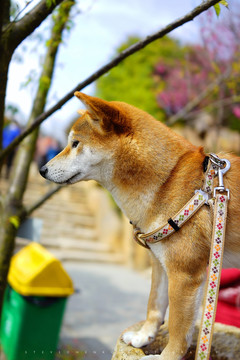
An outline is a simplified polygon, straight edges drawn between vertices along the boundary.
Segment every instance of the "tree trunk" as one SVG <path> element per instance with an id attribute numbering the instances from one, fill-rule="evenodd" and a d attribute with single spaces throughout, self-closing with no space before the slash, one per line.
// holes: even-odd
<path id="1" fill-rule="evenodd" d="M 11 172 L 9 189 L 3 205 L 2 213 L 3 225 L 0 235 L 0 311 L 2 306 L 3 295 L 7 281 L 7 277 L 10 261 L 14 247 L 14 242 L 18 227 L 23 219 L 25 214 L 22 202 L 27 183 L 28 176 L 31 163 L 35 150 L 39 129 L 36 129 L 33 133 L 24 139 L 19 147 L 15 157 L 13 167 Z M 69 13 L 74 1 L 67 1 L 63 2 L 60 6 L 57 14 L 54 18 L 54 22 L 46 56 L 44 61 L 42 73 L 39 81 L 39 85 L 28 124 L 31 125 L 35 118 L 44 111 L 47 97 L 51 82 L 57 53 L 62 37 L 62 33 L 69 18 Z"/>
<path id="2" fill-rule="evenodd" d="M 5 100 L 7 84 L 8 76 L 8 69 L 12 54 L 7 45 L 8 45 L 4 38 L 3 38 L 1 42 L 0 43 L 0 85 L 1 83 L 0 90 L 0 152 L 2 148 L 2 134 L 4 123 L 4 118 Z"/>
<path id="3" fill-rule="evenodd" d="M 4 118 L 4 106 L 6 90 L 7 78 L 8 69 L 9 65 L 9 61 L 8 56 L 6 56 L 8 51 L 3 31 L 4 26 L 9 22 L 10 10 L 10 0 L 4 0 L 2 4 L 2 6 L 0 16 L 0 85 L 1 83 L 0 92 L 0 152 L 2 148 L 2 134 Z"/>
<path id="4" fill-rule="evenodd" d="M 0 85 L 1 83 L 0 90 L 0 152 L 2 148 L 2 136 L 4 121 L 4 108 L 6 91 L 7 79 L 8 69 L 9 65 L 9 61 L 5 58 L 0 46 Z"/>

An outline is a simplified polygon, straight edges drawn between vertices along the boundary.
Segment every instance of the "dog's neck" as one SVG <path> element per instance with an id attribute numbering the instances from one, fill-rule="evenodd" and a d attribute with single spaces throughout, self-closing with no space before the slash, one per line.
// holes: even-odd
<path id="1" fill-rule="evenodd" d="M 196 148 L 181 137 L 165 127 L 161 126 L 161 132 L 154 136 L 154 132 L 151 136 L 132 140 L 124 144 L 125 152 L 121 148 L 116 156 L 111 178 L 105 179 L 102 184 L 105 187 L 111 192 L 116 202 L 121 209 L 132 222 L 136 226 L 145 232 L 153 230 L 160 221 L 161 223 L 165 216 L 161 211 L 161 196 L 157 196 L 170 177 L 173 170 L 186 153 L 194 151 Z M 168 132 L 165 135 L 164 131 Z"/>

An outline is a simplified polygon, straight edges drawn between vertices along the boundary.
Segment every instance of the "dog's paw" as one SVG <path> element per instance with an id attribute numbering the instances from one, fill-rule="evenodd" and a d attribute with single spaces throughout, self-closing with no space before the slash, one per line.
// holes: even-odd
<path id="1" fill-rule="evenodd" d="M 141 360 L 161 360 L 161 356 L 159 355 L 147 355 L 149 356 L 145 356 L 140 359 Z"/>
<path id="2" fill-rule="evenodd" d="M 135 332 L 133 331 L 125 332 L 122 337 L 123 341 L 127 344 L 137 348 L 140 348 L 151 343 L 155 338 L 155 334 L 147 334 L 144 332 L 140 330 Z"/>

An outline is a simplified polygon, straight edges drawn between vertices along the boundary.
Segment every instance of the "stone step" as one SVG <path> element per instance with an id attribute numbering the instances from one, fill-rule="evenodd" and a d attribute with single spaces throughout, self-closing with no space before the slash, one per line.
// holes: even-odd
<path id="1" fill-rule="evenodd" d="M 66 238 L 58 238 L 58 241 L 54 243 L 53 241 L 47 241 L 44 239 L 41 240 L 40 243 L 42 245 L 49 248 L 63 249 L 74 250 L 82 250 L 92 252 L 107 253 L 111 251 L 111 247 L 107 244 L 94 241 L 84 240 L 76 240 L 70 239 L 66 240 Z"/>
<path id="2" fill-rule="evenodd" d="M 81 202 L 86 202 L 88 197 L 88 193 L 87 195 L 85 191 L 84 192 L 78 191 L 71 193 L 65 189 L 57 192 L 52 195 L 49 199 L 55 199 L 53 200 L 57 202 L 60 201 Z M 29 187 L 25 193 L 24 198 L 37 198 L 44 195 L 48 193 L 52 190 L 54 190 L 55 186 L 47 188 L 41 187 Z"/>
<path id="3" fill-rule="evenodd" d="M 77 204 L 61 202 L 49 202 L 51 201 L 44 203 L 44 204 L 40 209 L 39 207 L 39 211 L 43 209 L 48 211 L 51 212 L 55 212 L 59 214 L 62 212 L 70 214 L 81 214 L 92 215 L 92 212 L 91 212 L 86 204 Z"/>
<path id="4" fill-rule="evenodd" d="M 63 262 L 71 261 L 80 262 L 108 263 L 123 264 L 125 260 L 123 255 L 122 254 L 112 253 L 101 253 L 97 252 L 81 251 L 66 250 L 62 251 L 58 249 L 52 248 L 48 248 L 54 256 Z"/>
<path id="5" fill-rule="evenodd" d="M 89 240 L 74 240 L 72 239 L 66 240 L 66 238 L 58 238 L 58 239 L 57 243 L 55 240 L 55 242 L 51 239 L 47 240 L 45 239 L 41 239 L 39 243 L 43 246 L 49 249 L 68 250 L 74 250 L 87 252 L 93 252 L 106 253 L 106 254 L 111 252 L 111 247 L 107 244 Z M 31 243 L 31 241 L 27 239 L 17 237 L 16 240 L 16 246 L 21 247 L 25 246 Z"/>
<path id="6" fill-rule="evenodd" d="M 119 264 L 123 264 L 125 261 L 124 257 L 122 254 L 100 251 L 98 247 L 95 251 L 87 249 L 75 249 L 59 248 L 52 246 L 45 245 L 41 243 L 43 245 L 58 259 L 62 262 L 72 261 L 79 262 L 112 263 Z M 15 252 L 20 250 L 24 246 L 25 246 L 31 243 L 28 240 L 20 238 L 16 238 Z"/>
<path id="7" fill-rule="evenodd" d="M 71 227 L 64 226 L 64 223 L 62 226 L 58 226 L 50 228 L 45 228 L 44 226 L 41 232 L 41 237 L 42 239 L 47 238 L 57 239 L 58 236 L 63 237 L 68 241 L 68 239 L 84 239 L 97 240 L 98 236 L 96 229 L 84 228 L 73 228 L 71 231 Z"/>
<path id="8" fill-rule="evenodd" d="M 73 215 L 60 214 L 60 216 L 56 213 L 50 213 L 47 218 L 45 216 L 44 220 L 44 224 L 43 224 L 45 229 L 56 227 L 57 228 L 58 226 L 58 222 L 62 221 L 66 224 L 66 228 L 79 227 L 87 228 L 91 229 L 96 227 L 96 222 L 94 217 L 86 215 L 81 215 L 71 214 Z M 39 217 L 40 213 L 38 213 Z"/>
<path id="9" fill-rule="evenodd" d="M 55 194 L 52 196 L 55 196 L 54 202 L 56 205 L 60 204 L 64 204 L 69 205 L 67 204 L 72 204 L 72 206 L 84 205 L 87 204 L 87 197 L 85 196 L 74 196 L 74 200 L 67 198 L 65 199 L 60 196 L 60 192 L 59 194 Z M 30 190 L 32 191 L 28 191 L 24 197 L 24 201 L 25 203 L 29 203 L 35 201 L 37 201 L 46 194 L 47 194 L 48 191 L 34 190 Z M 53 198 L 54 197 L 50 197 L 47 201 L 48 202 L 52 200 Z"/>
<path id="10" fill-rule="evenodd" d="M 93 188 L 86 183 L 81 183 L 73 186 L 64 188 L 54 195 L 33 213 L 33 217 L 41 218 L 43 221 L 40 243 L 56 256 L 61 261 L 65 262 L 69 261 L 82 262 L 113 263 L 121 264 L 125 262 L 124 257 L 120 254 L 111 252 L 111 248 L 108 244 L 98 241 L 97 220 L 96 215 L 89 203 L 89 191 Z M 37 201 L 55 186 L 47 182 L 36 173 L 31 175 L 24 198 L 24 204 L 29 206 Z M 31 242 L 27 239 L 17 238 L 15 250 L 18 250 Z M 6 193 L 8 184 L 6 181 L 0 181 L 0 186 Z"/>

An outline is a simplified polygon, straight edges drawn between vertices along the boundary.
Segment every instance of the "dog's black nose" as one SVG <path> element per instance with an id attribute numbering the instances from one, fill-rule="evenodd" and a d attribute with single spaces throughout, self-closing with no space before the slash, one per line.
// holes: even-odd
<path id="1" fill-rule="evenodd" d="M 45 165 L 41 167 L 39 171 L 42 177 L 43 176 L 45 179 L 46 177 L 47 172 L 48 174 L 48 169 L 46 165 Z"/>

